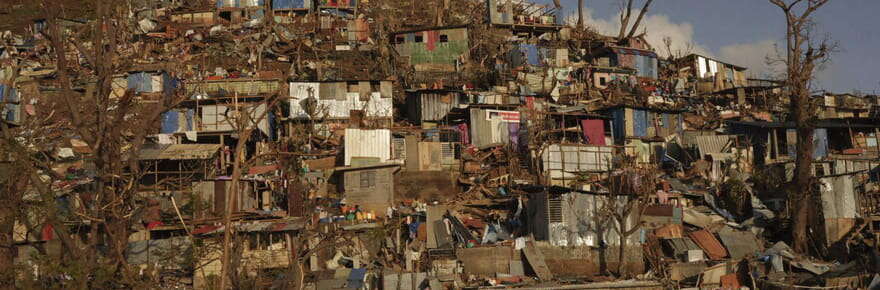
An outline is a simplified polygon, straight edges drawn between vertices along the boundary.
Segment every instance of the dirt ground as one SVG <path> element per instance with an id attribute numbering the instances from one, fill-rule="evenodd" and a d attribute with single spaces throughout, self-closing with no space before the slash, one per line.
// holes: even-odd
<path id="1" fill-rule="evenodd" d="M 458 190 L 449 171 L 423 171 L 409 172 L 403 171 L 396 178 L 397 185 L 395 188 L 395 193 L 396 201 L 407 199 L 417 199 L 428 202 L 445 200 L 453 197 Z"/>

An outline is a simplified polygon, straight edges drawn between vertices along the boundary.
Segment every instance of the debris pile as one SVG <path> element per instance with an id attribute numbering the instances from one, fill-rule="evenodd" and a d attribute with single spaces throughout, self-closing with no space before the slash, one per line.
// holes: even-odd
<path id="1" fill-rule="evenodd" d="M 157 287 L 206 288 L 402 289 L 545 289 L 792 288 L 869 288 L 880 284 L 877 273 L 880 161 L 880 97 L 825 94 L 814 97 L 818 111 L 813 138 L 815 188 L 791 188 L 798 140 L 797 125 L 790 121 L 783 81 L 747 79 L 747 68 L 695 53 L 678 57 L 656 51 L 641 35 L 606 36 L 563 22 L 561 7 L 506 0 L 357 1 L 351 0 L 204 0 L 200 1 L 134 1 L 103 8 L 80 18 L 38 19 L 0 37 L 0 100 L 4 142 L 24 142 L 3 152 L 2 165 L 31 160 L 19 173 L 32 184 L 19 189 L 24 204 L 39 204 L 52 209 L 44 214 L 27 213 L 15 221 L 15 263 L 29 269 L 21 285 L 49 285 L 72 274 L 43 258 L 105 235 L 123 248 L 99 247 L 100 262 L 123 259 L 126 281 L 153 282 Z M 793 191 L 815 191 L 807 248 L 795 247 Z"/>

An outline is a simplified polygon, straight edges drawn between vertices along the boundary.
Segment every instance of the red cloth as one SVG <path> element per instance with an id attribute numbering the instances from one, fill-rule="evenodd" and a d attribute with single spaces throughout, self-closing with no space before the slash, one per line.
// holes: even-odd
<path id="1" fill-rule="evenodd" d="M 597 145 L 606 145 L 605 141 L 605 137 L 604 126 L 603 120 L 597 119 L 585 119 L 581 121 L 583 133 L 585 139 L 588 144 Z"/>
<path id="2" fill-rule="evenodd" d="M 52 240 L 54 236 L 54 227 L 50 224 L 45 224 L 42 229 L 41 233 L 41 237 L 43 241 L 45 241 Z"/>
<path id="3" fill-rule="evenodd" d="M 147 228 L 149 230 L 162 225 L 164 224 L 160 221 L 151 221 L 153 222 L 149 222 L 146 226 L 146 230 Z"/>
<path id="4" fill-rule="evenodd" d="M 437 31 L 428 31 L 426 32 L 425 33 L 426 45 L 426 49 L 429 51 L 433 51 L 436 47 L 436 43 L 439 39 L 439 32 Z"/>

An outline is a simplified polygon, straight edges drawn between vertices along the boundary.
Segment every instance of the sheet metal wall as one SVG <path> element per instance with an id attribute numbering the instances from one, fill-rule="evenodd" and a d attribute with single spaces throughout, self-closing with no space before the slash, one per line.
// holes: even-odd
<path id="1" fill-rule="evenodd" d="M 272 9 L 304 9 L 311 8 L 311 0 L 272 0 Z"/>
<path id="2" fill-rule="evenodd" d="M 470 108 L 471 130 L 471 141 L 475 146 L 480 147 L 494 143 L 507 144 L 511 143 L 510 129 L 508 123 L 498 120 L 487 120 L 486 116 L 487 112 L 483 109 Z"/>
<path id="3" fill-rule="evenodd" d="M 411 121 L 419 123 L 425 121 L 442 121 L 452 109 L 458 107 L 461 101 L 457 92 L 415 92 L 410 94 L 407 100 L 407 111 Z"/>
<path id="4" fill-rule="evenodd" d="M 393 109 L 391 93 L 389 92 L 391 83 L 383 80 L 380 85 L 380 92 L 369 92 L 369 100 L 361 100 L 361 93 L 353 92 L 341 91 L 339 84 L 345 85 L 345 82 L 335 83 L 290 83 L 290 117 L 297 119 L 308 119 L 309 116 L 303 107 L 303 102 L 311 96 L 315 98 L 318 103 L 319 112 L 325 110 L 328 114 L 328 118 L 343 119 L 350 118 L 350 110 L 365 110 L 367 117 L 389 118 L 393 117 Z"/>
<path id="5" fill-rule="evenodd" d="M 202 106 L 201 119 L 201 124 L 198 125 L 199 130 L 210 131 L 229 131 L 234 130 L 233 124 L 234 120 L 228 120 L 227 117 L 232 115 L 235 109 L 232 105 L 208 105 Z M 257 124 L 258 129 L 268 136 L 272 135 L 270 130 L 269 117 L 263 115 L 267 114 L 266 106 L 263 102 L 259 104 L 240 104 L 242 111 L 246 110 L 251 113 L 251 117 L 254 121 L 261 118 L 260 124 Z"/>
<path id="6" fill-rule="evenodd" d="M 352 157 L 377 157 L 381 163 L 391 159 L 391 131 L 387 129 L 366 130 L 362 129 L 349 129 L 345 130 L 344 144 L 345 148 L 344 161 L 346 166 L 350 166 Z"/>
<path id="7" fill-rule="evenodd" d="M 611 161 L 613 157 L 613 147 L 607 146 L 579 145 L 570 145 L 550 144 L 542 153 L 541 157 L 544 171 L 549 172 L 551 178 L 562 178 L 565 172 L 603 172 L 611 169 Z"/>

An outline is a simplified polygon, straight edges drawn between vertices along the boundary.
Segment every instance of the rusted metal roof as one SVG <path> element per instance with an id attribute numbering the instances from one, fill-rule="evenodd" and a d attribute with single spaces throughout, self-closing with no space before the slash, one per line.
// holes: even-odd
<path id="1" fill-rule="evenodd" d="M 706 230 L 702 230 L 689 233 L 690 238 L 705 252 L 710 259 L 715 260 L 720 260 L 728 255 L 726 248 L 718 241 L 712 233 Z"/>
<path id="2" fill-rule="evenodd" d="M 138 160 L 196 160 L 212 158 L 221 148 L 221 144 L 161 144 L 159 145 L 148 145 L 142 148 L 138 157 Z"/>

